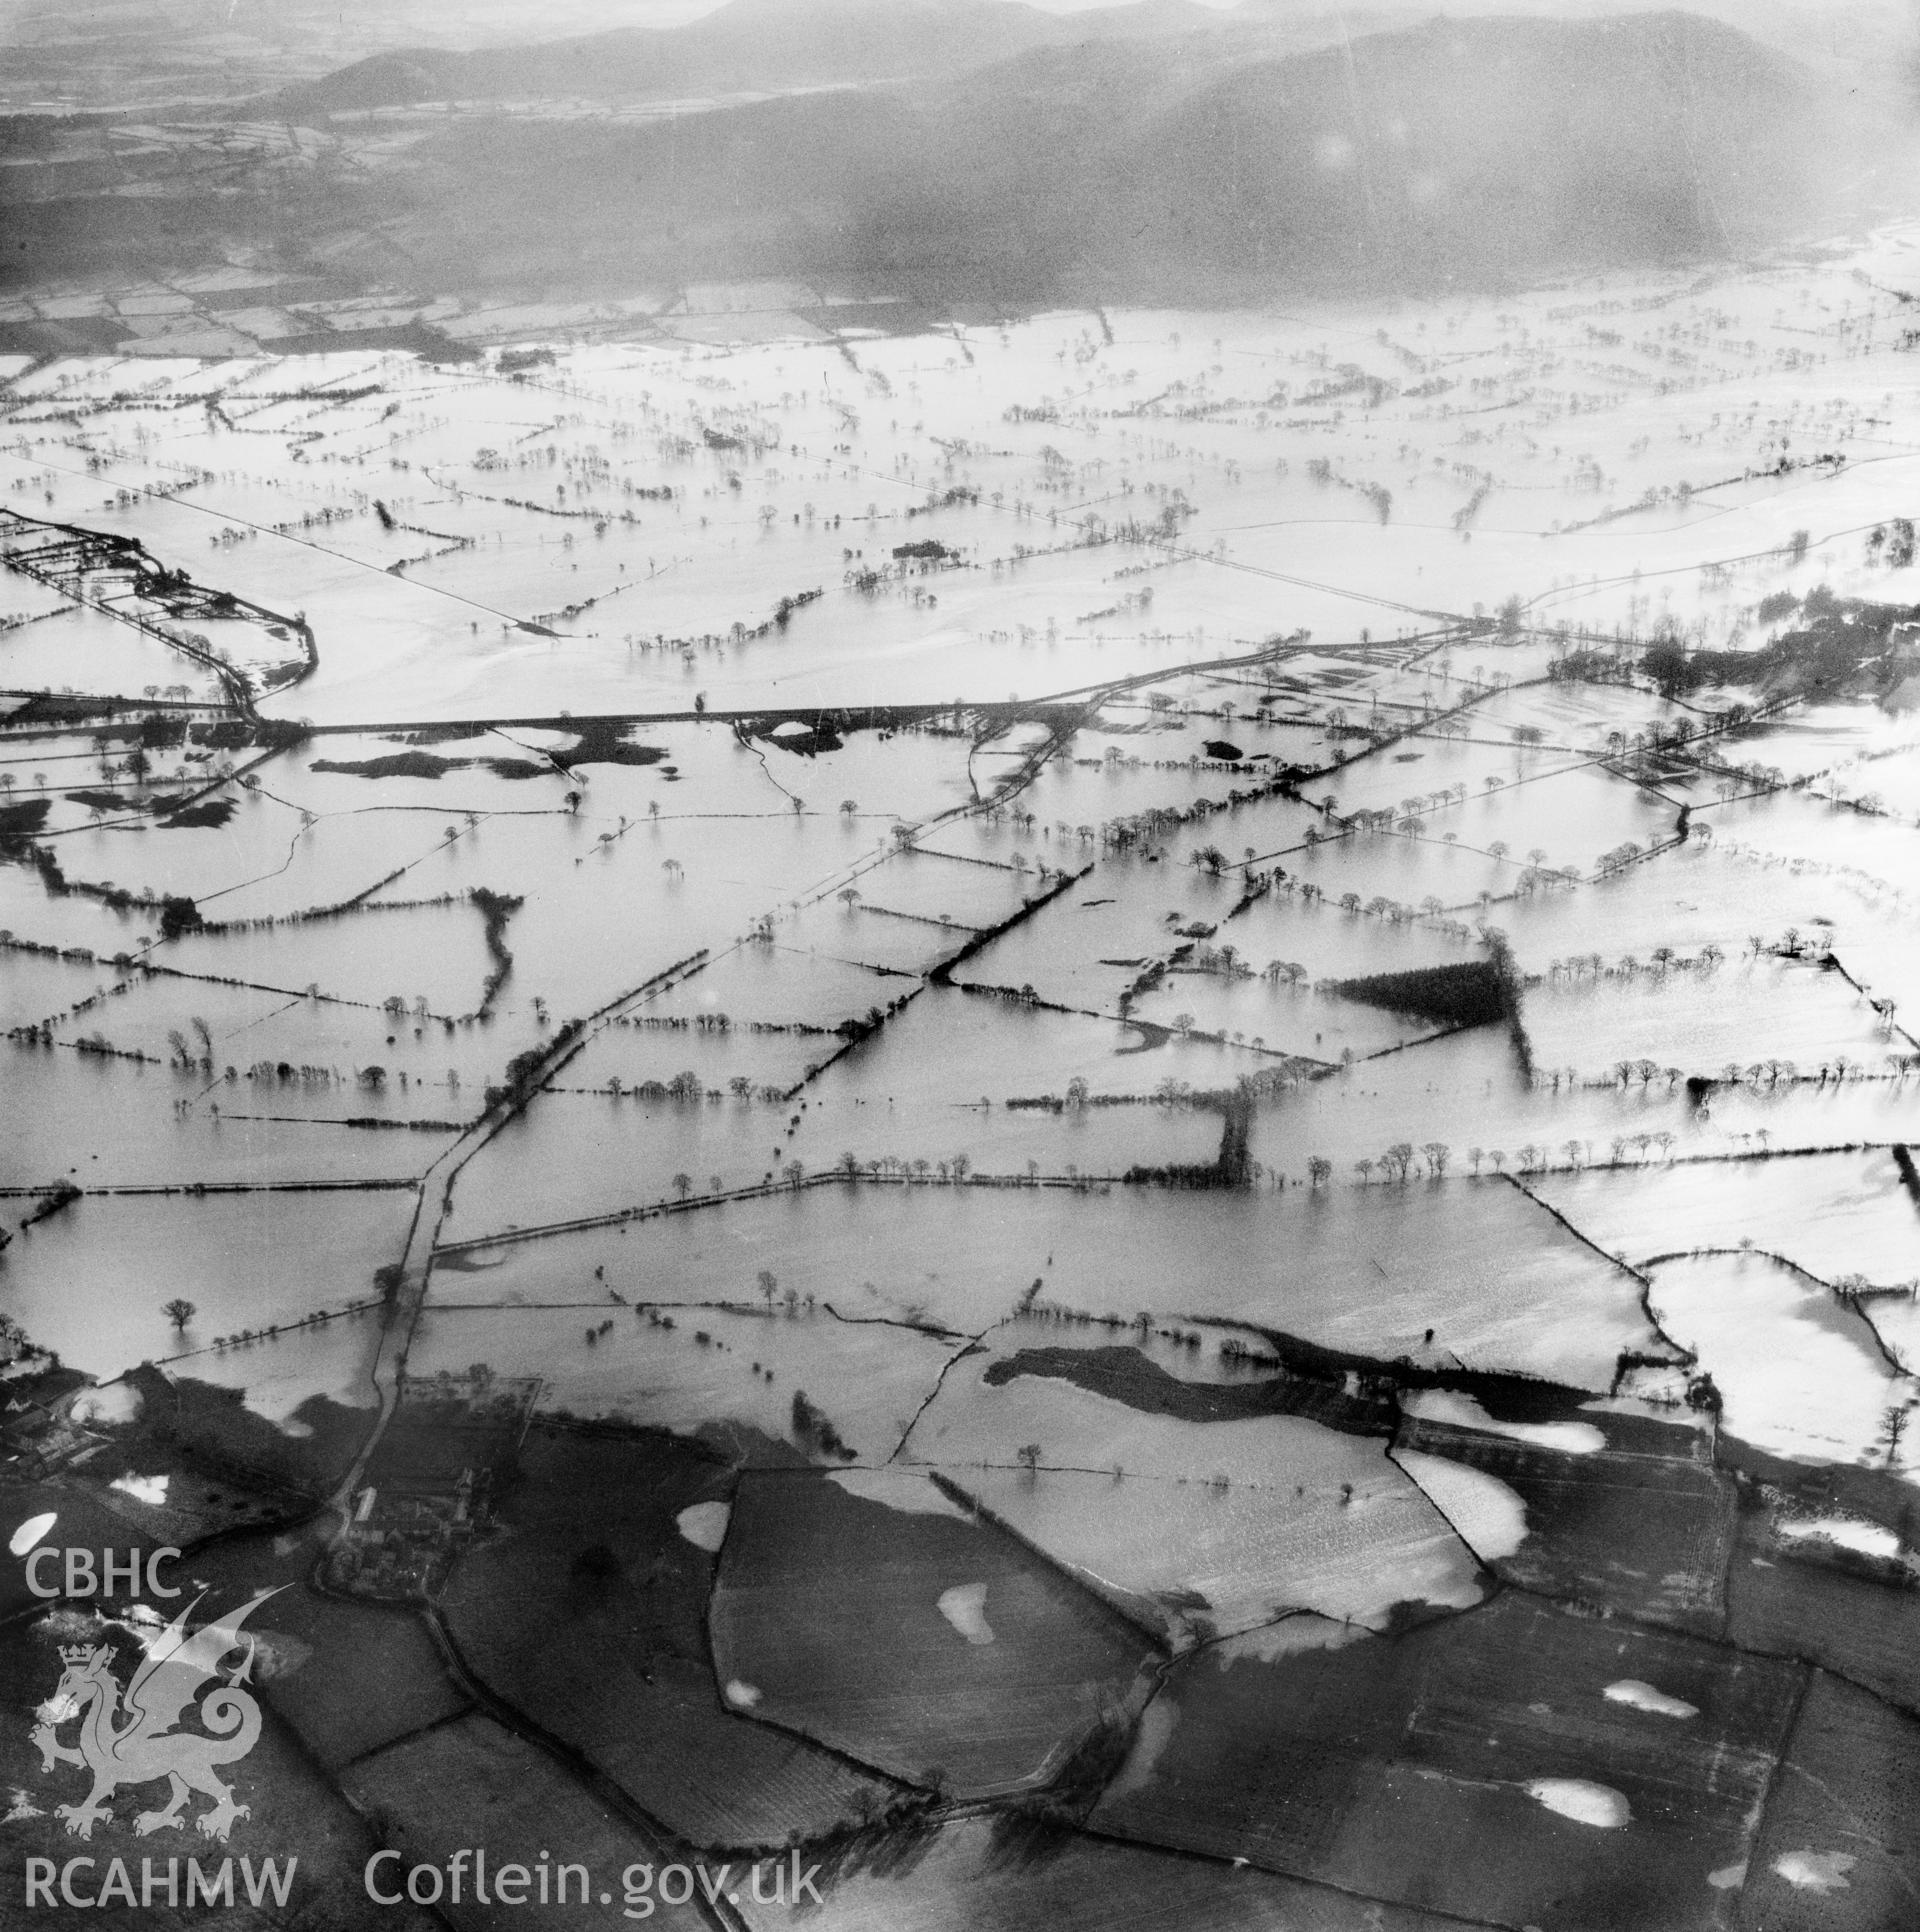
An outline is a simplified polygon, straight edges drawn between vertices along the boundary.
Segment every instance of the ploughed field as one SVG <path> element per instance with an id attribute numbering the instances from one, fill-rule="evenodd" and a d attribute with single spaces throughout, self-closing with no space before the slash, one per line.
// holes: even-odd
<path id="1" fill-rule="evenodd" d="M 336 1877 L 376 1842 L 426 1864 L 481 1840 L 606 1869 L 796 1854 L 823 1874 L 818 1911 L 736 1899 L 741 1924 L 1594 1928 L 1892 1927 L 1920 1887 L 1907 1787 L 1920 1760 L 1920 1300 L 1920 1047 L 1907 1029 L 1920 930 L 1920 663 L 1897 299 L 1916 237 L 1893 229 L 1827 258 L 1365 315 L 1058 315 L 902 337 L 581 346 L 442 369 L 388 351 L 293 361 L 8 364 L 0 379 L 0 1532 L 175 1546 L 219 1604 L 277 1585 L 262 1613 L 260 1831 Z M 98 1623 L 78 1601 L 13 1626 L 22 1684 Z M 24 1749 L 7 1774 L 32 1856 L 59 1837 Z"/>

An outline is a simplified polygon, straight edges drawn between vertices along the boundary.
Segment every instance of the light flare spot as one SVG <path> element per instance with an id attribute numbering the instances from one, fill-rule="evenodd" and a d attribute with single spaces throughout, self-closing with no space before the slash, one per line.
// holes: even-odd
<path id="1" fill-rule="evenodd" d="M 101 1422 L 113 1424 L 132 1422 L 140 1415 L 143 1404 L 138 1390 L 124 1382 L 116 1382 L 82 1390 L 73 1400 L 70 1412 L 75 1423 Z"/>

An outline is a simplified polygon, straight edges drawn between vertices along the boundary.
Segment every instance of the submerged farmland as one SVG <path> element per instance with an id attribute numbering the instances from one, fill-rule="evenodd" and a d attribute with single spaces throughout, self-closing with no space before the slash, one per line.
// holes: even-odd
<path id="1" fill-rule="evenodd" d="M 435 364 L 386 347 L 290 359 L 8 362 L 0 413 L 0 1532 L 46 1518 L 177 1547 L 219 1593 L 278 1585 L 260 1684 L 280 1753 L 382 1844 L 441 1861 L 520 1793 L 549 1843 L 628 1862 L 797 1856 L 825 1874 L 818 1917 L 741 1903 L 738 1924 L 876 1925 L 1119 1924 L 1124 1899 L 1184 1927 L 1892 1928 L 1920 1883 L 1910 1829 L 1885 1796 L 1919 1761 L 1920 1045 L 1910 1030 L 1920 867 L 1920 573 L 1896 523 L 1920 458 L 1885 440 L 1910 382 L 1911 231 L 1889 228 L 1828 257 L 1360 313 L 1062 312 L 916 333 L 603 341 Z"/>

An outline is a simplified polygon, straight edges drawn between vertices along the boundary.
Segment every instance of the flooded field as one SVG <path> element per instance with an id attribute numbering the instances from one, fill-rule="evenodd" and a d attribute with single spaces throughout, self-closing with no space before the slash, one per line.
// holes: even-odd
<path id="1" fill-rule="evenodd" d="M 1906 456 L 1881 453 L 1872 474 L 1844 466 L 1894 372 L 1871 284 L 1896 277 L 1906 237 L 1894 233 L 1802 277 L 1790 297 L 1776 269 L 1736 270 L 1691 286 L 1621 281 L 1432 308 L 1381 343 L 1365 315 L 1122 314 L 1104 331 L 1074 313 L 926 337 L 741 346 L 666 341 L 576 349 L 513 381 L 480 368 L 419 371 L 390 351 L 272 364 L 51 365 L 14 379 L 20 489 L 49 517 L 129 533 L 271 608 L 297 608 L 332 641 L 296 706 L 319 719 L 540 714 L 536 692 L 563 687 L 577 712 L 689 709 L 697 691 L 731 707 L 845 702 L 853 669 L 863 702 L 947 702 L 957 690 L 1032 698 L 1214 656 L 1279 629 L 1386 636 L 1517 593 L 1537 618 L 1598 631 L 1643 615 L 1735 631 L 1762 586 L 1853 585 L 1874 563 L 1837 533 L 1873 524 Z M 1758 445 L 1814 434 L 1844 467 L 1741 486 Z M 1449 683 L 1429 675 L 1336 694 L 1355 715 L 1443 702 Z M 1811 516 L 1824 520 L 1789 573 L 1759 562 Z M 71 411 L 87 411 L 96 464 L 75 463 L 57 433 Z M 1607 319 L 1639 310 L 1634 341 L 1602 344 Z M 1485 660 L 1471 641 L 1452 654 L 1453 690 Z M 895 559 L 909 514 L 932 559 Z M 116 690 L 104 674 L 66 659 L 69 683 Z M 1151 528 L 1170 546 L 1142 558 L 1131 532 Z"/>
<path id="2" fill-rule="evenodd" d="M 404 1242 L 418 1201 L 415 1187 L 346 1189 L 318 1192 L 215 1194 L 193 1198 L 101 1194 L 76 1201 L 17 1238 L 7 1253 L 9 1313 L 36 1341 L 85 1373 L 107 1379 L 143 1362 L 178 1360 L 181 1372 L 243 1387 L 250 1367 L 277 1385 L 308 1372 L 316 1379 L 290 1399 L 278 1386 L 269 1406 L 290 1409 L 307 1393 L 336 1393 L 339 1347 L 309 1348 L 301 1323 L 323 1314 L 318 1330 L 346 1332 L 380 1325 L 375 1273 Z M 285 1371 L 276 1356 L 283 1347 L 299 1360 Z M 181 1322 L 168 1311 L 177 1301 L 190 1310 Z M 125 1289 L 136 1275 L 142 1286 L 137 1299 Z"/>

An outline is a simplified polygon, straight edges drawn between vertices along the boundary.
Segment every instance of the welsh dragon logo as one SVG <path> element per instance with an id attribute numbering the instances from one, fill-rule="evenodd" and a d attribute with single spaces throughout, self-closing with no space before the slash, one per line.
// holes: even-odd
<path id="1" fill-rule="evenodd" d="M 145 1650 L 123 1693 L 111 1669 L 116 1651 L 110 1644 L 61 1646 L 63 1673 L 51 1698 L 37 1710 L 31 1736 L 41 1752 L 43 1775 L 64 1762 L 91 1772 L 93 1786 L 83 1801 L 56 1806 L 69 1834 L 90 1838 L 94 1824 L 113 1816 L 106 1801 L 120 1786 L 167 1780 L 171 1792 L 164 1807 L 139 1813 L 132 1822 L 138 1835 L 183 1825 L 182 1811 L 194 1791 L 215 1801 L 193 1821 L 202 1835 L 223 1841 L 249 1808 L 235 1803 L 232 1788 L 215 1776 L 215 1767 L 242 1759 L 259 1739 L 260 1706 L 242 1684 L 251 1682 L 255 1643 L 239 1634 L 242 1623 L 274 1591 L 263 1591 L 226 1616 L 190 1633 L 188 1623 L 199 1597 L 162 1629 L 125 1625 Z M 178 1728 L 183 1713 L 209 1679 L 219 1679 L 197 1705 L 197 1717 L 209 1735 Z M 59 1742 L 58 1730 L 77 1720 L 81 1726 L 77 1747 Z M 222 1661 L 243 1647 L 246 1655 L 221 1678 Z"/>

